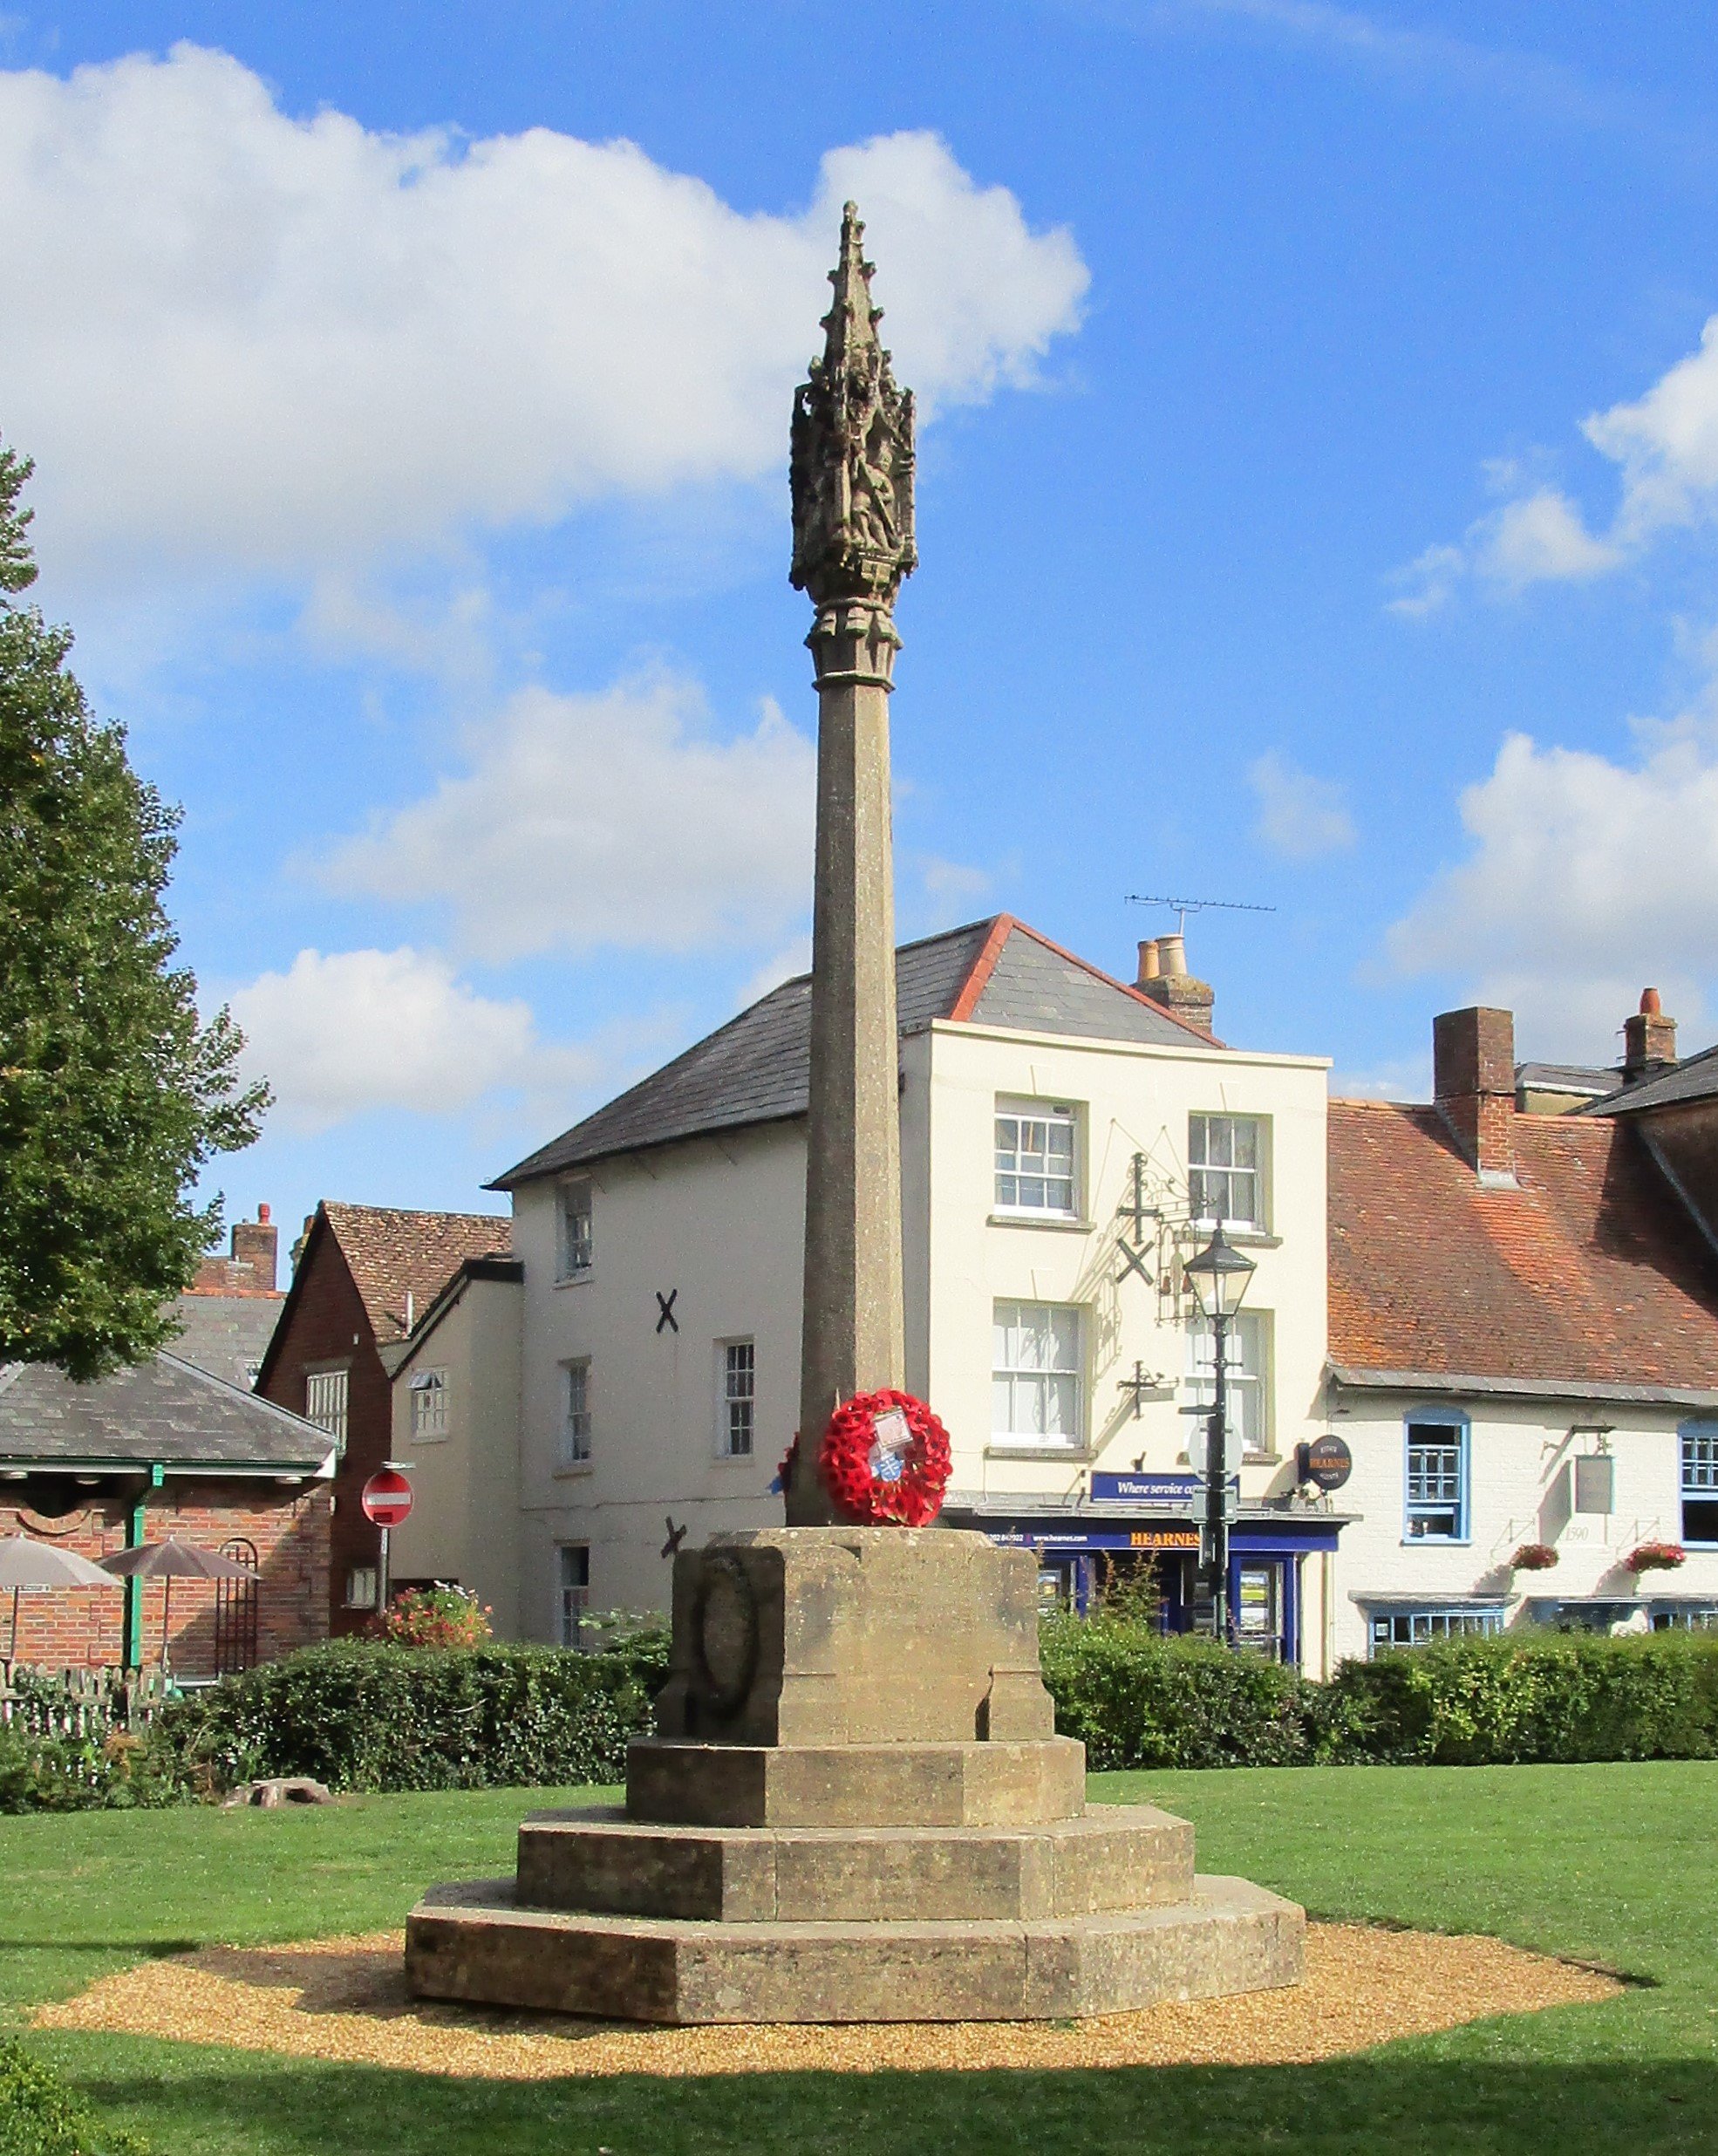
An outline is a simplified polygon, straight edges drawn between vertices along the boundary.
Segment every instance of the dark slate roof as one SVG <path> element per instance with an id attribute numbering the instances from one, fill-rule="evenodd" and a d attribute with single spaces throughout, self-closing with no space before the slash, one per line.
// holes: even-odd
<path id="1" fill-rule="evenodd" d="M 180 1359 L 246 1390 L 252 1389 L 285 1299 L 281 1295 L 187 1293 L 176 1298 L 174 1313 L 181 1327 L 170 1351 Z"/>
<path id="2" fill-rule="evenodd" d="M 1718 1045 L 1687 1058 L 1665 1072 L 1618 1089 L 1578 1112 L 1606 1116 L 1718 1096 Z"/>
<path id="3" fill-rule="evenodd" d="M 805 1113 L 808 1095 L 810 976 L 783 984 L 709 1036 L 497 1178 L 489 1187 L 501 1191 L 612 1155 L 710 1132 L 794 1118 Z M 923 1030 L 935 1020 L 953 1019 L 1025 1031 L 1183 1046 L 1222 1045 L 1052 943 L 1010 916 L 1000 915 L 902 946 L 896 952 L 897 1021 L 903 1036 Z"/>
<path id="4" fill-rule="evenodd" d="M 0 1371 L 0 1461 L 57 1467 L 145 1464 L 307 1473 L 322 1472 L 331 1459 L 331 1439 L 320 1428 L 168 1353 L 86 1384 L 75 1383 L 55 1368 L 16 1363 Z"/>
<path id="5" fill-rule="evenodd" d="M 1599 1068 L 1542 1062 L 1526 1062 L 1517 1066 L 1515 1075 L 1518 1089 L 1585 1094 L 1596 1097 L 1614 1092 L 1619 1074 L 1613 1068 Z"/>

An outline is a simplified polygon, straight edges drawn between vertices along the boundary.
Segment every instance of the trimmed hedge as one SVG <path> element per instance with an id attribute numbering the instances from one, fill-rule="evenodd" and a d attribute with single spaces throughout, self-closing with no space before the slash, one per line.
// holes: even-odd
<path id="1" fill-rule="evenodd" d="M 145 2144 L 132 2133 L 103 2124 L 88 2105 L 52 2068 L 10 2040 L 0 2043 L 0 2156 L 149 2156 Z"/>
<path id="2" fill-rule="evenodd" d="M 666 1675 L 666 1637 L 653 1628 L 609 1651 L 590 1654 L 515 1645 L 430 1650 L 357 1641 L 304 1649 L 174 1703 L 157 1720 L 155 1736 L 172 1749 L 187 1784 L 202 1777 L 222 1788 L 269 1776 L 310 1776 L 337 1790 L 384 1791 L 610 1783 L 624 1779 L 626 1742 L 647 1726 L 651 1702 Z"/>
<path id="3" fill-rule="evenodd" d="M 1468 1764 L 1718 1757 L 1718 1634 L 1678 1632 L 1620 1637 L 1537 1630 L 1447 1641 L 1342 1666 L 1329 1690 L 1343 1701 L 1353 1732 L 1345 1756 L 1387 1762 Z"/>
<path id="4" fill-rule="evenodd" d="M 1332 1689 L 1308 1682 L 1292 1668 L 1223 1648 L 1207 1638 L 1160 1634 L 1152 1625 L 1123 1619 L 1058 1614 L 1046 1619 L 1040 1631 L 1043 1674 L 1055 1703 L 1057 1731 L 1084 1742 L 1093 1771 L 1139 1767 L 1187 1768 L 1308 1764 L 1345 1756 L 1353 1733 L 1351 1709 Z"/>
<path id="5" fill-rule="evenodd" d="M 1093 1769 L 1351 1763 L 1472 1764 L 1718 1757 L 1718 1634 L 1674 1633 L 1621 1638 L 1542 1630 L 1451 1640 L 1342 1665 L 1330 1685 L 1312 1683 L 1292 1670 L 1190 1637 L 1162 1637 L 1143 1624 L 1053 1616 L 1042 1627 L 1044 1678 L 1056 1702 L 1058 1730 L 1084 1741 Z"/>

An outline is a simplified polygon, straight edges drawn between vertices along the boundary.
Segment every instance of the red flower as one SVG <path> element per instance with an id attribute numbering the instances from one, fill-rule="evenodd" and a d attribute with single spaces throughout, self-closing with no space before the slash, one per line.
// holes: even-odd
<path id="1" fill-rule="evenodd" d="M 1516 1549 L 1510 1560 L 1511 1570 L 1534 1572 L 1551 1569 L 1559 1562 L 1558 1553 L 1555 1548 L 1544 1543 L 1524 1543 Z"/>
<path id="2" fill-rule="evenodd" d="M 951 1454 L 946 1429 L 926 1404 L 898 1390 L 885 1388 L 850 1398 L 835 1409 L 823 1434 L 818 1454 L 819 1470 L 827 1489 L 845 1517 L 855 1523 L 891 1523 L 917 1527 L 929 1525 L 939 1512 L 951 1467 Z M 893 1409 L 905 1421 L 910 1440 L 906 1449 L 873 1459 L 877 1451 L 876 1419 Z"/>
<path id="3" fill-rule="evenodd" d="M 1679 1568 L 1686 1562 L 1686 1552 L 1680 1544 L 1653 1541 L 1643 1543 L 1629 1552 L 1623 1560 L 1626 1568 L 1635 1574 L 1652 1570 L 1671 1570 Z"/>

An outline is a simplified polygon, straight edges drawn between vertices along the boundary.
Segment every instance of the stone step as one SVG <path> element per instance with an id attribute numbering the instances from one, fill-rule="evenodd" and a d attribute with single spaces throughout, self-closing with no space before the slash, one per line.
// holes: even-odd
<path id="1" fill-rule="evenodd" d="M 1078 1816 L 1085 1807 L 1084 1747 L 1067 1738 L 959 1743 L 762 1746 L 651 1737 L 634 1740 L 628 1747 L 627 1812 L 635 1820 L 689 1825 L 843 1827 L 1032 1825 Z"/>
<path id="2" fill-rule="evenodd" d="M 1153 1807 L 1101 1806 L 1078 1818 L 1026 1827 L 745 1829 L 670 1826 L 632 1821 L 613 1807 L 542 1812 L 530 1816 L 520 1828 L 516 1900 L 532 1907 L 726 1922 L 1002 1920 L 1020 1921 L 1174 1903 L 1191 1893 L 1195 1845 L 1191 1825 Z"/>
<path id="3" fill-rule="evenodd" d="M 487 1881 L 434 1889 L 408 1919 L 406 1969 L 409 1989 L 422 1997 L 661 2023 L 904 2022 L 1061 2018 L 1137 2009 L 1160 2002 L 1278 1988 L 1301 1982 L 1304 1915 L 1299 1907 L 1244 1880 L 1199 1875 L 1190 1900 L 1168 1906 L 1030 1922 L 707 1923 L 522 1908 L 513 1900 L 513 1881 Z"/>

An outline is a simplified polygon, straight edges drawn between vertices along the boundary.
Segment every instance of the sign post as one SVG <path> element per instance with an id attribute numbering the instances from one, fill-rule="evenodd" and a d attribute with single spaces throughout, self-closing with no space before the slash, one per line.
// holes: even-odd
<path id="1" fill-rule="evenodd" d="M 391 1529 L 404 1522 L 412 1510 L 413 1494 L 406 1477 L 391 1465 L 385 1465 L 368 1478 L 361 1495 L 362 1508 L 368 1518 L 378 1526 L 380 1548 L 378 1582 L 378 1613 L 385 1618 L 388 1604 Z"/>

